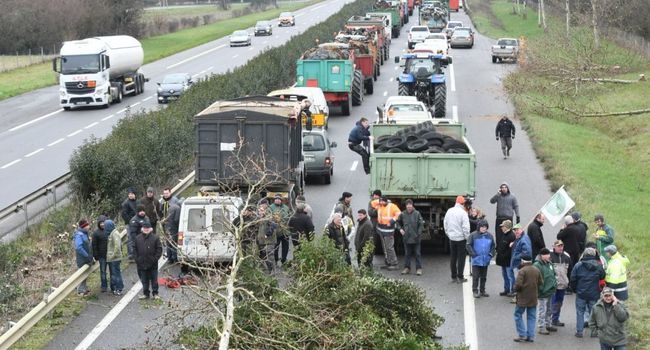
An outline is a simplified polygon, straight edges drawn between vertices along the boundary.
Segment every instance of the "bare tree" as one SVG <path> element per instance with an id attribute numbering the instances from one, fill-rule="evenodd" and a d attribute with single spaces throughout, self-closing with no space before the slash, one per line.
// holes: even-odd
<path id="1" fill-rule="evenodd" d="M 598 2 L 598 0 L 590 0 L 592 9 L 592 27 L 595 47 L 597 50 L 600 46 L 600 42 L 599 23 Z"/>

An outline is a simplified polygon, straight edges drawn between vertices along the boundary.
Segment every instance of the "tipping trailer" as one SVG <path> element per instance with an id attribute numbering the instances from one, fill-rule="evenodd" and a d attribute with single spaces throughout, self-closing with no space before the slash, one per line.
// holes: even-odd
<path id="1" fill-rule="evenodd" d="M 448 246 L 443 224 L 444 217 L 447 210 L 455 205 L 455 198 L 460 195 L 474 198 L 476 190 L 475 177 L 476 155 L 465 135 L 465 126 L 447 119 L 430 121 L 417 124 L 394 124 L 376 123 L 372 125 L 370 131 L 373 138 L 370 157 L 370 192 L 379 189 L 383 195 L 402 209 L 407 198 L 413 200 L 415 207 L 422 215 L 426 223 L 422 238 L 423 245 L 431 244 Z M 395 246 L 398 251 L 401 247 L 401 235 L 396 234 Z M 375 246 L 381 248 L 381 244 Z"/>
<path id="2" fill-rule="evenodd" d="M 389 1 L 381 0 L 376 2 L 373 6 L 373 11 L 377 12 L 381 12 L 390 13 L 391 17 L 391 21 L 392 29 L 391 34 L 392 38 L 398 38 L 400 34 L 403 23 L 403 10 L 402 5 L 400 1 Z"/>
<path id="3" fill-rule="evenodd" d="M 352 16 L 346 23 L 344 27 L 347 32 L 351 31 L 356 34 L 363 34 L 367 36 L 372 37 L 378 50 L 378 57 L 380 65 L 383 65 L 385 60 L 389 60 L 389 55 L 391 39 L 390 30 L 390 20 L 384 16 Z M 387 27 L 389 31 L 385 31 Z"/>
<path id="4" fill-rule="evenodd" d="M 448 22 L 448 17 L 447 13 L 443 8 L 437 7 L 428 6 L 420 8 L 419 17 L 419 25 L 426 25 L 431 33 L 440 33 L 445 29 Z"/>
<path id="5" fill-rule="evenodd" d="M 325 43 L 306 51 L 296 63 L 296 87 L 318 87 L 322 89 L 329 106 L 341 106 L 341 114 L 350 116 L 350 105 L 360 105 L 363 101 L 364 89 L 362 72 L 355 68 L 355 54 L 348 44 L 338 43 Z"/>
<path id="6" fill-rule="evenodd" d="M 335 39 L 337 42 L 346 43 L 355 51 L 354 58 L 355 68 L 362 72 L 364 89 L 366 94 L 373 94 L 374 90 L 374 81 L 376 81 L 380 73 L 380 67 L 377 48 L 372 39 L 366 36 L 346 34 L 345 32 L 339 32 Z"/>
<path id="7" fill-rule="evenodd" d="M 111 103 L 120 103 L 124 95 L 138 95 L 144 91 L 146 79 L 141 69 L 144 56 L 142 46 L 138 40 L 130 36 L 120 35 L 88 38 L 87 39 L 64 42 L 59 56 L 53 59 L 52 64 L 53 70 L 59 74 L 59 104 L 66 111 L 74 107 L 91 106 L 102 106 L 107 108 Z"/>
<path id="8" fill-rule="evenodd" d="M 238 164 L 247 160 L 252 160 L 260 163 L 264 160 L 263 166 L 274 175 L 273 180 L 265 185 L 266 195 L 280 193 L 291 204 L 297 195 L 303 193 L 304 183 L 304 165 L 302 157 L 302 130 L 301 123 L 297 121 L 296 102 L 268 96 L 251 96 L 223 101 L 217 101 L 196 115 L 194 119 L 197 146 L 196 150 L 195 183 L 199 185 L 215 186 L 223 188 L 230 192 L 237 188 L 241 193 L 246 193 L 252 182 L 259 181 L 263 173 L 258 169 L 243 169 Z"/>

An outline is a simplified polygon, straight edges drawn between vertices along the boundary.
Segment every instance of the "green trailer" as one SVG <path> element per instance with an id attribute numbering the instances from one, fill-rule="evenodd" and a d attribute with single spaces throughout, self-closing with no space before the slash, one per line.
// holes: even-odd
<path id="1" fill-rule="evenodd" d="M 403 19 L 404 17 L 404 10 L 400 1 L 386 1 L 382 0 L 377 2 L 373 6 L 373 13 L 390 13 L 392 26 L 392 38 L 398 38 L 400 34 L 402 27 L 404 23 Z"/>
<path id="2" fill-rule="evenodd" d="M 370 192 L 376 189 L 381 190 L 384 196 L 404 210 L 404 200 L 411 199 L 426 221 L 426 228 L 421 239 L 424 245 L 442 245 L 447 249 L 447 239 L 444 232 L 443 221 L 446 211 L 455 205 L 455 200 L 458 195 L 474 197 L 476 192 L 475 175 L 476 155 L 465 135 L 465 126 L 449 120 L 428 122 L 434 124 L 435 132 L 452 137 L 466 145 L 467 153 L 437 153 L 377 152 L 380 140 L 385 139 L 384 135 L 393 135 L 400 129 L 411 128 L 415 131 L 406 134 L 424 135 L 426 131 L 412 125 L 374 124 L 370 128 L 373 139 L 370 158 Z M 402 249 L 402 244 L 397 242 L 402 238 L 396 234 L 396 250 Z M 381 249 L 381 244 L 375 246 Z"/>

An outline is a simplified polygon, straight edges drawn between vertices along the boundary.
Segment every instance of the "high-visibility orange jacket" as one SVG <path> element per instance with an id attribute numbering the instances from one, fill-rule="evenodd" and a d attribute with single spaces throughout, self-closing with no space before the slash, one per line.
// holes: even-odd
<path id="1" fill-rule="evenodd" d="M 394 223 L 398 220 L 400 213 L 401 215 L 401 211 L 394 203 L 389 203 L 385 206 L 379 206 L 377 209 L 377 218 L 378 224 L 394 227 Z M 391 218 L 394 221 L 391 224 Z"/>

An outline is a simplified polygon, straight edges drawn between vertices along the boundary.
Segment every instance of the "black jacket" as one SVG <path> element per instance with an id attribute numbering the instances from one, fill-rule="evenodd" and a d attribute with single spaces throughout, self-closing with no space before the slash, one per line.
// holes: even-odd
<path id="1" fill-rule="evenodd" d="M 296 212 L 289 220 L 288 224 L 290 232 L 293 236 L 297 238 L 298 236 L 302 237 L 306 236 L 309 238 L 314 231 L 314 226 L 312 220 L 307 213 L 303 212 Z"/>
<path id="2" fill-rule="evenodd" d="M 146 196 L 140 199 L 140 204 L 144 206 L 146 215 L 150 220 L 151 224 L 155 227 L 155 225 L 158 221 L 158 214 L 160 211 L 159 207 L 160 205 L 159 201 L 154 197 L 150 198 Z"/>
<path id="3" fill-rule="evenodd" d="M 510 243 L 515 241 L 516 238 L 514 232 L 511 230 L 506 233 L 500 232 L 500 228 L 496 234 L 497 255 L 496 260 L 496 265 L 504 267 L 509 267 L 511 262 L 512 250 L 510 246 Z"/>
<path id="4" fill-rule="evenodd" d="M 578 239 L 579 253 L 582 254 L 585 248 L 586 241 L 587 237 L 588 228 L 587 224 L 582 221 L 579 221 L 574 224 L 577 226 L 578 230 Z"/>
<path id="5" fill-rule="evenodd" d="M 349 250 L 349 242 L 343 229 L 343 226 L 338 226 L 332 221 L 327 227 L 328 237 L 333 240 L 336 247 L 343 250 Z"/>
<path id="6" fill-rule="evenodd" d="M 562 240 L 564 244 L 564 249 L 571 257 L 573 264 L 576 264 L 580 258 L 579 238 L 580 234 L 580 228 L 575 224 L 569 224 L 557 234 L 557 239 Z"/>
<path id="7" fill-rule="evenodd" d="M 358 226 L 357 231 L 355 237 L 355 248 L 358 255 L 362 254 L 364 248 L 367 243 L 373 240 L 373 234 L 374 232 L 373 225 L 370 219 L 366 218 L 363 220 L 358 222 Z"/>
<path id="8" fill-rule="evenodd" d="M 152 232 L 148 234 L 141 234 L 136 237 L 135 244 L 135 258 L 138 270 L 146 270 L 154 268 L 157 268 L 158 261 L 162 254 L 162 246 L 160 240 L 157 235 Z"/>
<path id="9" fill-rule="evenodd" d="M 107 256 L 108 242 L 108 234 L 102 229 L 97 228 L 92 235 L 92 240 L 91 240 L 93 256 L 95 260 L 99 260 L 101 258 L 105 260 Z"/>
<path id="10" fill-rule="evenodd" d="M 501 137 L 506 138 L 515 136 L 515 127 L 511 120 L 506 118 L 507 119 L 500 119 L 496 127 L 495 134 L 496 132 L 496 137 Z"/>
<path id="11" fill-rule="evenodd" d="M 536 220 L 532 220 L 534 221 L 529 225 L 527 229 L 527 233 L 531 241 L 532 249 L 532 255 L 533 259 L 538 255 L 541 249 L 546 247 L 546 246 L 541 228 L 543 224 Z"/>
<path id="12" fill-rule="evenodd" d="M 129 220 L 128 225 L 129 233 L 132 234 L 137 235 L 141 232 L 142 226 L 145 222 L 150 222 L 148 217 L 147 216 L 141 217 L 137 215 L 135 215 Z"/>
<path id="13" fill-rule="evenodd" d="M 121 207 L 122 207 L 121 212 L 121 218 L 123 219 L 124 223 L 128 225 L 130 221 L 131 218 L 137 214 L 136 212 L 137 204 L 138 204 L 137 200 L 131 200 L 127 198 L 122 204 Z"/>

